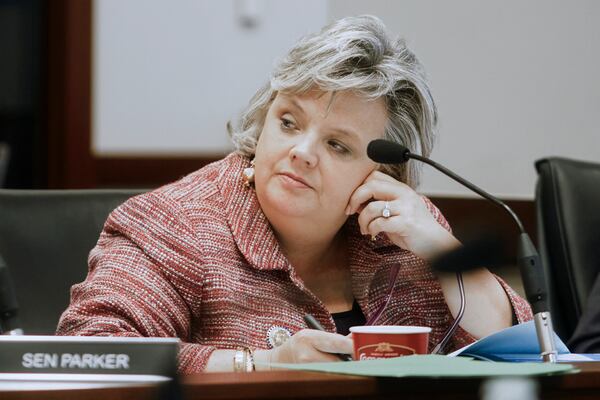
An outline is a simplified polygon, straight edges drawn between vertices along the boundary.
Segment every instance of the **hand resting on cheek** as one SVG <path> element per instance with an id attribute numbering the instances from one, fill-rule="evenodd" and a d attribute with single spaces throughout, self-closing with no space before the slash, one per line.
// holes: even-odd
<path id="1" fill-rule="evenodd" d="M 358 221 L 362 234 L 375 236 L 382 232 L 396 245 L 415 254 L 425 260 L 430 261 L 437 255 L 460 245 L 459 241 L 447 230 L 439 224 L 429 210 L 422 197 L 407 185 L 380 171 L 373 171 L 353 193 L 350 198 L 346 211 L 347 216 L 358 212 Z"/>

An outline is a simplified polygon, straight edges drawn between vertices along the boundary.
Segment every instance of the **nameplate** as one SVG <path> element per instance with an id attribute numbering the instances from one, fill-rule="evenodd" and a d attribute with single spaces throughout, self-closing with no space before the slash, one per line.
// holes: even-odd
<path id="1" fill-rule="evenodd" d="M 173 338 L 138 338 L 63 336 L 25 336 L 0 336 L 0 373 L 34 373 L 75 374 L 118 374 L 174 376 L 177 366 L 177 357 L 179 346 L 179 339 Z"/>

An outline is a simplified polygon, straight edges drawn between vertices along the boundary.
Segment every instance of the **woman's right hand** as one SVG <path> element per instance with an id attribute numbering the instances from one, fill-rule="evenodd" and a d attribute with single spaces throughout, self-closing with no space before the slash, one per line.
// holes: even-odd
<path id="1" fill-rule="evenodd" d="M 353 354 L 353 343 L 352 338 L 338 334 L 320 331 L 312 329 L 304 329 L 294 334 L 290 339 L 280 346 L 269 350 L 255 350 L 254 355 L 256 370 L 261 370 L 270 369 L 270 363 L 300 363 L 341 361 L 336 353 Z"/>

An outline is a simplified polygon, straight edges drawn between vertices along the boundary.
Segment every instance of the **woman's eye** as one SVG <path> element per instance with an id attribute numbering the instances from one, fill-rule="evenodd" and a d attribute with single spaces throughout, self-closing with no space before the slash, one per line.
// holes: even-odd
<path id="1" fill-rule="evenodd" d="M 294 122 L 286 118 L 281 118 L 281 127 L 285 130 L 291 130 L 296 128 Z"/>
<path id="2" fill-rule="evenodd" d="M 328 142 L 329 146 L 335 151 L 341 154 L 346 154 L 350 152 L 350 151 L 347 147 L 336 141 L 332 140 Z"/>

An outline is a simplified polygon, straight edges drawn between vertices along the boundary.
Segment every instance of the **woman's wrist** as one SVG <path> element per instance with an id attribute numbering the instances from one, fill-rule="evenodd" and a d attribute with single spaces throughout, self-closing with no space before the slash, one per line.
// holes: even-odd
<path id="1" fill-rule="evenodd" d="M 246 372 L 244 373 L 253 372 L 255 369 L 254 355 L 253 352 L 250 348 L 246 347 L 241 347 L 236 350 L 233 359 L 233 368 L 234 372 Z"/>
<path id="2" fill-rule="evenodd" d="M 253 353 L 254 357 L 255 371 L 266 371 L 271 370 L 272 354 L 272 350 L 260 349 L 256 349 Z"/>
<path id="3" fill-rule="evenodd" d="M 418 256 L 428 262 L 431 262 L 444 253 L 454 250 L 462 245 L 460 241 L 449 232 L 441 226 L 437 225 L 434 229 L 429 230 L 426 236 L 429 240 L 424 240 L 412 251 Z"/>

